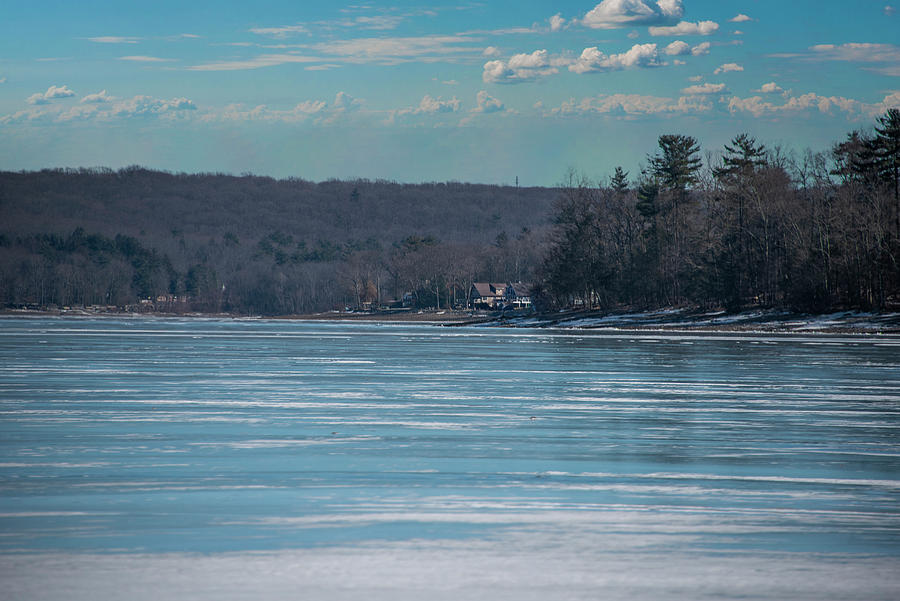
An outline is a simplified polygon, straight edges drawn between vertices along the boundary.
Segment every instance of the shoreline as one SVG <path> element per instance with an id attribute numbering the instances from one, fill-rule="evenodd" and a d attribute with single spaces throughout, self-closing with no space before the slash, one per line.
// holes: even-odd
<path id="1" fill-rule="evenodd" d="M 646 331 L 678 333 L 704 332 L 708 333 L 843 334 L 900 336 L 900 313 L 871 313 L 844 311 L 825 314 L 807 314 L 770 310 L 752 310 L 730 314 L 723 311 L 702 311 L 670 308 L 643 312 L 569 311 L 556 313 L 504 314 L 451 310 L 411 312 L 332 312 L 278 316 L 252 316 L 223 313 L 189 313 L 93 311 L 81 309 L 56 310 L 0 309 L 0 317 L 136 318 L 253 320 L 415 323 L 455 327 L 471 326 L 534 329 L 561 329 L 581 331 Z"/>

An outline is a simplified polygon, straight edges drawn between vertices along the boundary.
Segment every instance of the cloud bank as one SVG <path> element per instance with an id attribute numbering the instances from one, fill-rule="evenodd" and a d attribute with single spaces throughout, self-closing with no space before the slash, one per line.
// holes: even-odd
<path id="1" fill-rule="evenodd" d="M 699 113 L 711 110 L 712 106 L 706 99 L 695 97 L 681 97 L 676 100 L 670 98 L 632 94 L 611 94 L 585 98 L 579 101 L 571 100 L 551 110 L 548 114 L 556 116 L 584 116 L 594 114 L 610 115 L 624 117 L 632 117 L 648 115 L 682 114 Z"/>

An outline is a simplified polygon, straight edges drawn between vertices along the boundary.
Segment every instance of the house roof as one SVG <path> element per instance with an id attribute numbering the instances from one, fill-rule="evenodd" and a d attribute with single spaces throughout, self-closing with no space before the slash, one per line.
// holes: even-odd
<path id="1" fill-rule="evenodd" d="M 526 297 L 531 296 L 532 292 L 532 285 L 519 282 L 511 283 L 507 286 L 511 291 L 512 295 L 516 297 Z M 507 292 L 509 295 L 509 290 Z"/>
<path id="2" fill-rule="evenodd" d="M 493 297 L 502 296 L 506 287 L 506 284 L 500 283 L 478 282 L 474 282 L 473 286 L 480 297 Z"/>

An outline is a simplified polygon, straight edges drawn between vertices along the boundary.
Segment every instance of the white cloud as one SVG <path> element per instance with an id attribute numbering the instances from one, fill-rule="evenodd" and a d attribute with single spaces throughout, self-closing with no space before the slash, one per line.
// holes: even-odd
<path id="1" fill-rule="evenodd" d="M 733 35 L 744 35 L 744 31 L 740 30 L 735 30 L 731 33 L 733 33 Z"/>
<path id="2" fill-rule="evenodd" d="M 835 96 L 820 96 L 814 93 L 808 93 L 794 97 L 788 97 L 783 104 L 776 104 L 765 100 L 759 96 L 746 98 L 732 97 L 728 103 L 728 108 L 732 113 L 741 112 L 747 112 L 756 117 L 786 115 L 794 115 L 804 113 L 817 113 L 831 115 L 842 113 L 851 119 L 870 118 L 882 114 L 887 110 L 900 104 L 900 92 L 891 92 L 879 103 L 866 103 L 853 99 Z"/>
<path id="3" fill-rule="evenodd" d="M 683 14 L 682 0 L 657 0 L 657 4 L 665 17 L 674 20 L 680 18 Z"/>
<path id="4" fill-rule="evenodd" d="M 298 34 L 305 34 L 310 32 L 305 25 L 299 25 L 277 27 L 259 28 L 261 27 L 251 28 L 249 31 L 254 34 L 279 38 L 285 38 L 291 35 Z"/>
<path id="5" fill-rule="evenodd" d="M 630 39 L 634 39 L 638 38 L 640 34 L 636 31 L 632 31 L 628 33 L 627 36 Z"/>
<path id="6" fill-rule="evenodd" d="M 307 105 L 309 109 L 308 114 L 321 113 L 316 122 L 323 125 L 329 125 L 334 123 L 341 119 L 348 114 L 354 112 L 362 106 L 364 102 L 340 90 L 336 95 L 330 109 L 326 108 L 322 102 L 315 102 L 304 106 L 304 102 L 296 106 L 294 110 L 303 110 Z"/>
<path id="7" fill-rule="evenodd" d="M 363 104 L 363 101 L 355 98 L 347 93 L 341 91 L 336 94 L 333 104 L 336 109 L 347 111 L 356 109 Z"/>
<path id="8" fill-rule="evenodd" d="M 518 76 L 510 69 L 506 65 L 502 60 L 495 60 L 486 62 L 483 66 L 483 71 L 482 78 L 485 83 L 519 83 L 533 79 L 535 77 L 528 77 Z"/>
<path id="9" fill-rule="evenodd" d="M 890 109 L 900 107 L 900 91 L 894 91 L 889 94 L 879 103 L 873 107 L 872 115 L 881 115 L 885 113 Z"/>
<path id="10" fill-rule="evenodd" d="M 6 77 L 0 77 L 0 84 L 2 84 L 6 83 L 7 79 Z"/>
<path id="11" fill-rule="evenodd" d="M 900 46 L 889 44 L 865 43 L 847 43 L 842 45 L 824 44 L 810 47 L 814 57 L 829 60 L 860 62 L 900 62 Z"/>
<path id="12" fill-rule="evenodd" d="M 323 100 L 305 100 L 286 110 L 270 108 L 264 104 L 249 109 L 240 104 L 232 104 L 219 113 L 211 113 L 205 116 L 205 120 L 212 121 L 218 120 L 235 122 L 248 121 L 275 123 L 311 123 L 324 126 L 330 125 L 359 111 L 364 104 L 363 100 L 355 98 L 346 92 L 340 91 L 336 95 L 331 104 Z"/>
<path id="13" fill-rule="evenodd" d="M 473 112 L 489 114 L 488 113 L 500 112 L 504 110 L 504 104 L 499 100 L 489 95 L 486 91 L 483 90 L 478 92 L 476 98 L 477 106 L 471 111 Z"/>
<path id="14" fill-rule="evenodd" d="M 802 111 L 814 107 L 818 108 L 821 101 L 827 100 L 813 93 L 809 93 L 797 98 L 791 98 L 786 103 L 778 105 L 764 100 L 759 96 L 746 98 L 732 97 L 728 104 L 728 108 L 732 113 L 741 112 L 748 112 L 757 117 L 776 114 L 783 112 Z"/>
<path id="15" fill-rule="evenodd" d="M 542 30 L 536 22 L 530 27 L 515 27 L 486 30 L 474 30 L 465 32 L 461 35 L 486 35 L 495 36 L 508 35 L 531 34 L 545 32 L 547 30 Z"/>
<path id="16" fill-rule="evenodd" d="M 482 78 L 485 83 L 511 84 L 532 81 L 548 75 L 557 73 L 558 69 L 552 63 L 547 50 L 537 50 L 529 54 L 522 53 L 514 55 L 506 62 L 499 60 L 490 61 L 484 64 Z"/>
<path id="17" fill-rule="evenodd" d="M 430 63 L 441 62 L 458 62 L 480 56 L 497 56 L 501 51 L 492 45 L 486 48 L 482 45 L 482 39 L 470 34 L 408 37 L 388 37 L 339 39 L 309 44 L 249 44 L 273 50 L 287 50 L 281 53 L 273 53 L 245 59 L 213 62 L 195 65 L 187 69 L 208 71 L 253 69 L 290 63 L 369 64 L 395 65 L 412 62 Z M 310 52 L 301 56 L 299 48 Z M 246 45 L 243 43 L 232 43 L 231 45 Z"/>
<path id="18" fill-rule="evenodd" d="M 44 98 L 48 99 L 52 99 L 70 97 L 76 94 L 65 85 L 62 86 L 51 86 L 44 94 Z"/>
<path id="19" fill-rule="evenodd" d="M 394 29 L 406 18 L 402 16 L 380 15 L 376 16 L 360 16 L 346 24 L 349 26 L 357 26 L 365 29 L 376 30 L 387 30 Z"/>
<path id="20" fill-rule="evenodd" d="M 709 54 L 709 50 L 711 46 L 710 42 L 703 42 L 693 47 L 682 41 L 676 40 L 666 46 L 664 50 L 665 54 L 672 56 L 690 55 L 697 56 Z"/>
<path id="21" fill-rule="evenodd" d="M 720 94 L 726 92 L 726 85 L 722 83 L 717 84 L 709 83 L 703 83 L 705 84 L 690 86 L 682 89 L 682 94 L 689 95 L 705 95 Z"/>
<path id="22" fill-rule="evenodd" d="M 566 21 L 559 13 L 549 18 L 550 28 L 552 32 L 560 31 L 564 26 Z"/>
<path id="23" fill-rule="evenodd" d="M 674 26 L 652 27 L 649 28 L 650 35 L 655 36 L 697 35 L 709 35 L 715 32 L 719 29 L 719 25 L 715 22 L 711 21 L 702 21 L 694 23 L 683 21 Z"/>
<path id="24" fill-rule="evenodd" d="M 108 103 L 113 101 L 116 99 L 113 97 L 108 95 L 107 91 L 105 89 L 100 92 L 93 94 L 89 94 L 84 96 L 80 101 L 80 103 L 85 104 L 91 104 Z"/>
<path id="25" fill-rule="evenodd" d="M 327 110 L 327 102 L 320 100 L 306 100 L 287 110 L 278 110 L 270 109 L 265 105 L 261 105 L 248 109 L 239 104 L 228 105 L 221 113 L 207 116 L 207 120 L 276 122 L 295 123 L 306 121 L 313 117 L 322 113 Z"/>
<path id="26" fill-rule="evenodd" d="M 698 82 L 702 81 L 703 77 L 704 76 L 698 75 L 694 76 L 692 76 L 688 78 L 689 81 L 694 82 Z"/>
<path id="27" fill-rule="evenodd" d="M 414 60 L 421 62 L 433 62 L 453 60 L 462 55 L 481 56 L 485 47 L 474 44 L 480 40 L 469 35 L 435 35 L 433 36 L 381 38 L 361 38 L 318 43 L 309 46 L 314 50 L 330 56 L 329 60 L 338 57 L 346 62 L 359 63 L 375 62 L 385 64 L 397 64 Z"/>
<path id="28" fill-rule="evenodd" d="M 363 100 L 355 98 L 345 92 L 339 91 L 330 105 L 325 100 L 305 100 L 286 110 L 269 109 L 265 104 L 246 111 L 240 104 L 232 106 L 229 114 L 222 117 L 228 120 L 250 120 L 272 122 L 297 123 L 309 122 L 318 125 L 331 125 L 360 110 L 364 104 Z"/>
<path id="29" fill-rule="evenodd" d="M 249 107 L 239 104 L 232 104 L 220 109 L 205 109 L 201 111 L 192 101 L 186 98 L 161 99 L 148 96 L 136 96 L 126 99 L 117 99 L 104 91 L 84 97 L 81 103 L 69 108 L 61 105 L 46 105 L 32 108 L 0 118 L 0 124 L 31 123 L 111 122 L 131 119 L 173 121 L 193 119 L 205 122 L 307 123 L 319 126 L 326 126 L 342 119 L 350 119 L 352 115 L 360 114 L 364 117 L 372 113 L 363 110 L 364 102 L 342 91 L 337 93 L 332 102 L 321 100 L 304 100 L 287 109 L 274 109 L 264 105 Z M 430 104 L 424 101 L 415 111 L 440 110 L 442 103 L 458 107 L 458 99 L 446 101 L 438 99 Z"/>
<path id="30" fill-rule="evenodd" d="M 727 63 L 720 66 L 714 70 L 714 74 L 718 75 L 723 73 L 732 72 L 740 72 L 745 69 L 740 65 L 735 63 Z"/>
<path id="31" fill-rule="evenodd" d="M 580 116 L 594 114 L 609 114 L 630 117 L 645 115 L 670 114 L 683 114 L 705 112 L 711 110 L 712 106 L 707 99 L 700 97 L 681 97 L 676 100 L 669 98 L 629 94 L 614 94 L 585 98 L 580 101 L 571 100 L 552 110 L 548 114 L 560 116 Z"/>
<path id="32" fill-rule="evenodd" d="M 313 115 L 319 113 L 327 108 L 327 103 L 324 101 L 307 100 L 299 103 L 292 109 L 293 113 L 305 115 Z"/>
<path id="33" fill-rule="evenodd" d="M 637 25 L 650 25 L 676 22 L 683 14 L 682 0 L 618 0 L 604 0 L 587 13 L 581 21 L 585 26 L 595 29 L 609 29 Z"/>
<path id="34" fill-rule="evenodd" d="M 188 70 L 197 71 L 220 71 L 243 70 L 262 68 L 292 63 L 317 63 L 322 61 L 323 59 L 316 57 L 288 54 L 268 54 L 244 60 L 216 62 L 191 66 L 187 67 Z"/>
<path id="35" fill-rule="evenodd" d="M 758 91 L 758 92 L 767 94 L 780 93 L 784 91 L 777 83 L 773 82 L 769 82 L 762 85 Z"/>
<path id="36" fill-rule="evenodd" d="M 508 66 L 512 69 L 531 69 L 544 67 L 549 65 L 548 53 L 547 50 L 539 50 L 528 54 L 523 53 L 514 55 L 509 59 Z"/>
<path id="37" fill-rule="evenodd" d="M 118 60 L 137 62 L 171 62 L 175 59 L 168 59 L 150 56 L 136 55 L 131 56 L 126 56 L 118 57 Z"/>
<path id="38" fill-rule="evenodd" d="M 322 30 L 328 32 L 332 32 L 339 28 L 345 28 L 349 29 L 383 31 L 395 29 L 408 18 L 426 16 L 434 17 L 438 15 L 437 11 L 426 9 L 417 9 L 399 13 L 393 9 L 376 9 L 379 14 L 358 14 L 352 17 L 350 13 L 373 12 L 374 6 L 360 4 L 338 10 L 348 16 L 332 20 L 320 20 L 273 27 L 255 27 L 248 30 L 254 34 L 277 38 L 284 38 L 299 34 L 310 34 L 314 30 Z"/>
<path id="39" fill-rule="evenodd" d="M 427 94 L 422 99 L 417 107 L 413 109 L 407 109 L 401 112 L 409 112 L 413 114 L 428 114 L 451 113 L 457 112 L 460 108 L 460 102 L 458 98 L 454 97 L 448 100 L 443 100 L 441 97 L 435 98 Z"/>
<path id="40" fill-rule="evenodd" d="M 25 101 L 29 104 L 34 105 L 46 104 L 55 99 L 71 97 L 76 94 L 65 85 L 61 86 L 56 86 L 54 85 L 49 87 L 47 91 L 43 93 L 36 93 L 28 97 Z"/>
<path id="41" fill-rule="evenodd" d="M 134 37 L 110 36 L 103 36 L 99 37 L 94 37 L 86 38 L 90 41 L 95 43 L 118 44 L 124 43 L 127 44 L 136 44 L 142 38 Z"/>
<path id="42" fill-rule="evenodd" d="M 129 99 L 114 103 L 111 112 L 114 116 L 124 117 L 143 116 L 161 115 L 167 113 L 191 110 L 196 110 L 196 105 L 191 101 L 183 97 L 168 100 L 155 98 L 144 95 L 139 95 Z"/>
<path id="43" fill-rule="evenodd" d="M 135 96 L 129 99 L 119 100 L 107 95 L 105 90 L 99 93 L 86 96 L 85 98 L 104 98 L 103 102 L 91 100 L 69 107 L 59 105 L 37 106 L 0 119 L 0 123 L 22 123 L 26 122 L 39 123 L 43 122 L 60 123 L 83 121 L 109 121 L 134 118 L 156 118 L 170 120 L 183 118 L 198 109 L 193 102 L 185 98 L 161 99 L 148 96 Z"/>
<path id="44" fill-rule="evenodd" d="M 886 16 L 892 16 L 896 14 L 896 10 L 893 6 L 889 5 L 885 5 L 883 9 L 883 14 Z"/>
<path id="45" fill-rule="evenodd" d="M 779 58 L 793 58 L 803 60 L 824 60 L 882 64 L 877 66 L 863 67 L 867 70 L 891 76 L 900 76 L 900 46 L 891 44 L 869 43 L 846 43 L 841 45 L 827 44 L 822 44 L 810 47 L 808 53 L 777 53 L 768 56 Z"/>
<path id="46" fill-rule="evenodd" d="M 674 41 L 667 46 L 666 46 L 664 50 L 665 54 L 672 56 L 678 56 L 688 54 L 692 51 L 688 44 L 684 42 L 679 40 L 680 41 Z"/>
<path id="47" fill-rule="evenodd" d="M 698 56 L 710 54 L 709 53 L 711 45 L 710 42 L 703 42 L 691 48 L 691 54 L 694 56 Z"/>
<path id="48" fill-rule="evenodd" d="M 570 71 L 578 73 L 603 72 L 603 71 L 620 70 L 631 67 L 655 67 L 664 65 L 660 62 L 656 44 L 637 44 L 626 52 L 619 54 L 607 55 L 600 51 L 597 47 L 585 48 L 580 56 L 569 67 Z"/>
<path id="49" fill-rule="evenodd" d="M 731 22 L 745 22 L 754 20 L 752 18 L 745 14 L 739 13 L 734 17 L 728 20 Z"/>
<path id="50" fill-rule="evenodd" d="M 756 117 L 762 117 L 763 115 L 775 113 L 776 111 L 785 110 L 786 105 L 777 105 L 764 101 L 761 96 L 753 96 L 749 98 L 741 98 L 734 96 L 728 102 L 728 110 L 734 113 L 740 112 L 749 113 Z"/>
<path id="51" fill-rule="evenodd" d="M 34 109 L 19 110 L 18 112 L 0 117 L 0 124 L 6 125 L 24 123 L 39 120 L 43 115 Z"/>

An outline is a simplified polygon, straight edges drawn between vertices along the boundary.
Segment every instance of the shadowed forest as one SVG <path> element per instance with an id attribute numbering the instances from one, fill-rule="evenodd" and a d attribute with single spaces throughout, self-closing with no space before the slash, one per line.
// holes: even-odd
<path id="1" fill-rule="evenodd" d="M 892 108 L 867 130 L 853 131 L 826 152 L 797 152 L 767 145 L 743 133 L 722 148 L 704 150 L 691 135 L 662 135 L 637 175 L 619 169 L 597 182 L 572 172 L 558 188 L 525 188 L 456 183 L 403 184 L 367 180 L 323 182 L 216 174 L 175 174 L 134 167 L 122 169 L 64 169 L 0 174 L 0 303 L 8 307 L 129 306 L 164 311 L 198 311 L 274 315 L 385 305 L 406 298 L 414 307 L 465 307 L 473 281 L 534 283 L 535 304 L 542 310 L 567 306 L 643 309 L 670 306 L 723 307 L 732 311 L 754 307 L 782 307 L 813 312 L 837 309 L 885 310 L 900 307 L 900 111 Z"/>
<path id="2" fill-rule="evenodd" d="M 413 293 L 412 302 L 427 308 L 465 302 L 465 293 L 476 279 L 532 281 L 547 233 L 555 190 L 447 183 L 410 185 L 379 181 L 328 181 L 320 183 L 249 176 L 171 174 L 134 167 L 115 171 L 103 169 L 72 169 L 0 174 L 0 302 L 14 306 L 130 305 L 142 299 L 176 296 L 190 300 L 187 307 L 178 302 L 165 310 L 227 311 L 244 314 L 290 314 L 382 303 Z"/>

